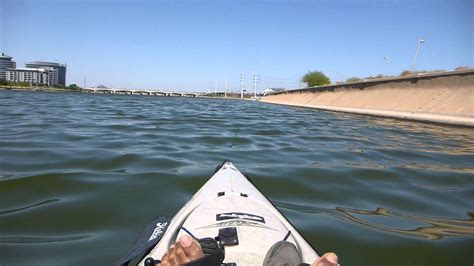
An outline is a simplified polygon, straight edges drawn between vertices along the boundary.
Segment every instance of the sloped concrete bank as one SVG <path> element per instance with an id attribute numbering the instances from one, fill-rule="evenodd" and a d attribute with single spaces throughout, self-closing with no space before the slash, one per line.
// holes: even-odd
<path id="1" fill-rule="evenodd" d="M 271 103 L 312 108 L 327 110 L 406 119 L 469 126 L 474 127 L 474 70 L 464 70 L 407 77 L 402 77 L 373 80 L 361 82 L 317 87 L 288 91 L 263 97 L 261 101 Z"/>

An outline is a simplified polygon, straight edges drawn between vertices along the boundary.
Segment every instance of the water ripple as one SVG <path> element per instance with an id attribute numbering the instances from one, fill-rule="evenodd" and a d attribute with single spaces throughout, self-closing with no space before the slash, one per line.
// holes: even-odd
<path id="1" fill-rule="evenodd" d="M 325 213 L 337 218 L 348 222 L 366 226 L 369 228 L 379 230 L 384 232 L 410 236 L 423 237 L 429 240 L 438 240 L 444 237 L 453 236 L 465 236 L 474 237 L 474 213 L 466 213 L 470 218 L 466 220 L 437 217 L 424 216 L 399 212 L 385 208 L 379 207 L 372 211 L 338 207 L 332 209 L 317 207 L 308 207 L 282 202 L 277 202 L 277 206 L 281 208 L 289 209 L 303 213 L 312 214 Z"/>
<path id="2" fill-rule="evenodd" d="M 48 199 L 50 200 L 45 200 L 31 205 L 13 209 L 5 210 L 0 210 L 0 216 L 17 212 L 32 208 L 52 203 L 59 201 L 59 199 Z"/>
<path id="3" fill-rule="evenodd" d="M 53 243 L 70 242 L 82 240 L 89 238 L 90 238 L 90 236 L 84 235 L 80 236 L 71 236 L 67 237 L 63 236 L 59 237 L 46 237 L 24 236 L 0 236 L 0 244 L 32 244 L 49 243 Z"/>

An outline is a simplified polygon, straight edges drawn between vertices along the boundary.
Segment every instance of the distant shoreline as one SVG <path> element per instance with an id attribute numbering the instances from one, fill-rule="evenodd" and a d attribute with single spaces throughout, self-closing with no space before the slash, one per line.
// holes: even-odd
<path id="1" fill-rule="evenodd" d="M 56 92 L 82 92 L 79 90 L 73 90 L 64 88 L 46 87 L 30 87 L 10 86 L 2 86 L 4 85 L 0 86 L 0 89 L 10 90 L 25 91 L 37 91 Z"/>

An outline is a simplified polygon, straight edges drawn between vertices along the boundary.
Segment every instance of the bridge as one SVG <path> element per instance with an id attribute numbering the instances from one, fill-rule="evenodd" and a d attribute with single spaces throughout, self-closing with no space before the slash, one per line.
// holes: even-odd
<path id="1" fill-rule="evenodd" d="M 189 97 L 197 97 L 201 95 L 202 94 L 197 93 L 183 92 L 163 91 L 153 90 L 144 90 L 128 89 L 106 88 L 85 88 L 81 90 L 84 92 L 90 93 L 113 94 L 136 95 L 159 96 L 166 96 Z"/>

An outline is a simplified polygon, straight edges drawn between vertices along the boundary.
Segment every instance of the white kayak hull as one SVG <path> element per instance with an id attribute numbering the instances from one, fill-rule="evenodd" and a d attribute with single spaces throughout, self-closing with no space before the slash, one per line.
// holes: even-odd
<path id="1" fill-rule="evenodd" d="M 292 242 L 300 252 L 303 262 L 310 264 L 319 257 L 315 251 L 290 223 L 256 187 L 230 162 L 226 161 L 221 167 L 201 188 L 172 219 L 167 230 L 159 242 L 144 258 L 151 257 L 159 260 L 182 234 L 187 234 L 179 228 L 185 228 L 198 238 L 213 237 L 217 236 L 220 228 L 236 227 L 239 241 L 239 245 L 225 246 L 225 257 L 224 262 L 233 262 L 239 265 L 262 265 L 267 252 L 273 244 L 284 239 L 290 231 L 287 241 Z M 144 266 L 144 259 L 139 263 Z"/>

